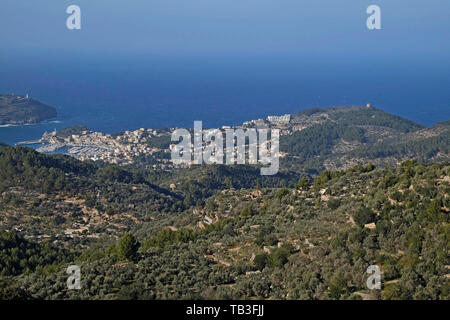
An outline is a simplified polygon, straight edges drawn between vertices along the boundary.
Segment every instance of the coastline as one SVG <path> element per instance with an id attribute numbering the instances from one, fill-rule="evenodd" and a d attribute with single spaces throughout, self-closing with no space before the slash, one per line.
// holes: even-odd
<path id="1" fill-rule="evenodd" d="M 20 124 L 12 123 L 4 124 L 0 124 L 0 128 L 16 127 L 20 127 L 33 126 L 44 124 L 58 123 L 62 123 L 62 121 L 60 120 L 53 119 L 49 120 L 50 119 L 34 123 L 26 123 Z"/>

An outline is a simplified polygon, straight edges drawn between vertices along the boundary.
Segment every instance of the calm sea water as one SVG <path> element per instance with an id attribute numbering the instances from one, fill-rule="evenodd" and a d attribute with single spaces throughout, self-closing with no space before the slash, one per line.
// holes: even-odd
<path id="1" fill-rule="evenodd" d="M 239 124 L 247 120 L 287 113 L 294 113 L 306 108 L 342 105 L 364 105 L 369 102 L 376 107 L 426 125 L 450 119 L 450 66 L 431 62 L 417 63 L 405 61 L 355 61 L 293 58 L 289 59 L 221 58 L 147 58 L 100 59 L 80 58 L 74 63 L 66 59 L 12 60 L 0 65 L 2 69 L 0 76 L 0 92 L 25 94 L 57 108 L 58 116 L 57 120 L 35 125 L 0 127 L 0 141 L 12 144 L 25 140 L 38 139 L 44 132 L 76 124 L 83 124 L 92 129 L 110 133 L 143 127 L 154 128 L 167 126 L 192 127 L 194 120 L 203 120 L 205 127 L 218 127 L 222 125 Z"/>

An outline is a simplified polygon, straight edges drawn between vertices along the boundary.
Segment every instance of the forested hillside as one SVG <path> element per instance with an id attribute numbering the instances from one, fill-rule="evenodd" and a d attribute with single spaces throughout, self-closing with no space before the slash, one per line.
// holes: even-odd
<path id="1" fill-rule="evenodd" d="M 317 174 L 326 169 L 341 170 L 360 164 L 371 162 L 378 166 L 390 166 L 397 165 L 408 159 L 418 159 L 429 162 L 434 161 L 450 161 L 450 127 L 447 121 L 428 128 L 422 126 L 413 122 L 375 108 L 351 107 L 338 107 L 323 109 L 312 109 L 303 111 L 294 116 L 292 122 L 293 126 L 300 125 L 303 129 L 281 137 L 280 142 L 280 151 L 286 154 L 281 160 L 281 168 L 312 174 Z"/>
<path id="2" fill-rule="evenodd" d="M 152 171 L 141 168 L 110 166 L 79 161 L 63 156 L 45 156 L 24 148 L 0 147 L 2 186 L 0 202 L 0 248 L 2 257 L 0 285 L 2 298 L 69 299 L 238 299 L 245 298 L 268 299 L 449 299 L 449 257 L 450 241 L 449 216 L 450 162 L 423 164 L 416 161 L 406 161 L 396 167 L 378 168 L 372 165 L 359 165 L 343 171 L 325 171 L 314 177 L 286 173 L 266 180 L 246 168 L 197 167 L 176 174 Z M 66 290 L 66 267 L 71 264 L 80 265 L 82 274 L 82 290 Z M 371 265 L 379 265 L 382 271 L 382 290 L 367 290 L 367 267 Z M 43 187 L 45 180 L 53 187 Z"/>

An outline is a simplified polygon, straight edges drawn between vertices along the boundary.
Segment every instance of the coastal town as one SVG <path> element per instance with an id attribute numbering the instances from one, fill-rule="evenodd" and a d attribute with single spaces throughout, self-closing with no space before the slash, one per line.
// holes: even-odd
<path id="1" fill-rule="evenodd" d="M 117 134 L 107 134 L 90 130 L 85 127 L 80 130 L 74 130 L 74 133 L 68 134 L 63 131 L 54 131 L 50 133 L 45 132 L 38 142 L 42 145 L 35 150 L 44 153 L 62 153 L 67 154 L 81 160 L 91 160 L 95 161 L 100 160 L 110 163 L 123 165 L 133 163 L 136 157 L 143 156 L 151 156 L 158 152 L 169 153 L 169 149 L 152 146 L 151 139 L 164 139 L 170 142 L 170 131 L 165 130 L 157 131 L 159 130 L 141 128 L 133 131 L 127 131 Z M 159 163 L 153 166 L 164 168 L 169 161 L 163 157 L 158 157 Z"/>
<path id="2" fill-rule="evenodd" d="M 143 128 L 111 134 L 93 131 L 83 126 L 73 126 L 52 132 L 45 132 L 39 140 L 21 142 L 16 145 L 39 145 L 36 150 L 42 153 L 57 153 L 69 155 L 83 161 L 87 160 L 102 161 L 113 164 L 126 165 L 142 161 L 154 168 L 166 170 L 187 165 L 185 164 L 174 164 L 171 160 L 171 153 L 177 142 L 171 141 L 171 137 L 176 128 L 163 128 L 157 129 Z M 279 116 L 271 115 L 266 118 L 247 121 L 241 125 L 233 126 L 224 125 L 219 129 L 223 132 L 230 129 L 240 129 L 244 130 L 252 128 L 257 129 L 278 129 L 280 136 L 288 135 L 314 125 L 329 120 L 329 114 L 322 112 L 307 114 L 286 114 Z M 203 141 L 203 149 L 212 141 L 207 142 Z M 369 103 L 365 108 L 373 108 Z M 210 129 L 202 129 L 203 134 Z M 281 152 L 280 157 L 285 156 Z M 224 154 L 227 151 L 225 147 Z"/>
<path id="3" fill-rule="evenodd" d="M 177 128 L 159 129 L 150 129 L 142 128 L 135 130 L 128 130 L 124 132 L 113 134 L 93 131 L 83 126 L 75 126 L 51 132 L 45 132 L 39 140 L 33 141 L 26 141 L 18 143 L 18 145 L 25 145 L 38 144 L 37 151 L 43 153 L 58 153 L 70 155 L 82 161 L 89 160 L 97 161 L 100 160 L 109 163 L 123 165 L 134 163 L 139 159 L 153 159 L 149 162 L 154 168 L 167 169 L 174 167 L 174 165 L 170 160 L 170 155 L 171 151 L 175 145 L 175 142 L 171 142 L 171 134 Z M 289 134 L 302 128 L 296 127 L 291 125 L 291 115 L 286 115 L 280 116 L 270 116 L 265 119 L 259 119 L 246 122 L 238 126 L 222 126 L 221 130 L 232 129 L 269 128 L 280 129 L 280 135 Z M 208 129 L 203 129 L 204 132 Z"/>

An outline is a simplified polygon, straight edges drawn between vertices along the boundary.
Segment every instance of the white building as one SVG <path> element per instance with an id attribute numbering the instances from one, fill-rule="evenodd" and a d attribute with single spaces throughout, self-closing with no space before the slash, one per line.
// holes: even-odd
<path id="1" fill-rule="evenodd" d="M 268 121 L 272 123 L 279 124 L 289 123 L 290 121 L 291 116 L 290 114 L 286 114 L 282 116 L 268 116 Z"/>

